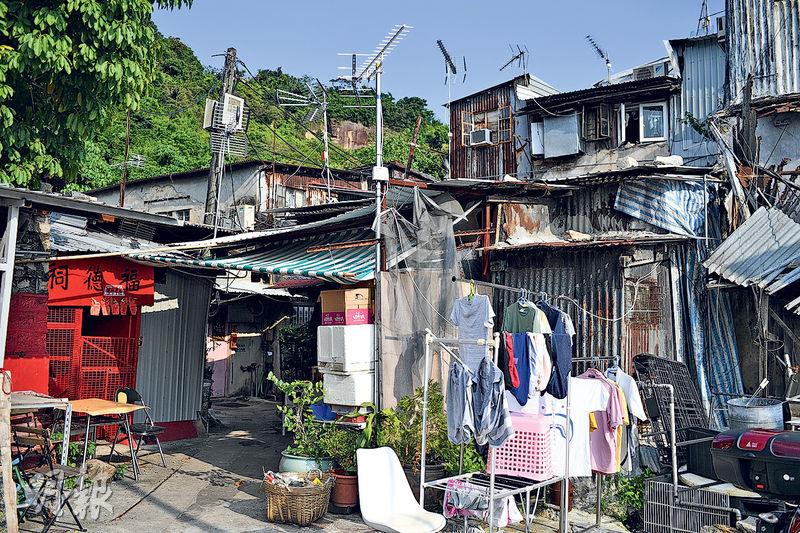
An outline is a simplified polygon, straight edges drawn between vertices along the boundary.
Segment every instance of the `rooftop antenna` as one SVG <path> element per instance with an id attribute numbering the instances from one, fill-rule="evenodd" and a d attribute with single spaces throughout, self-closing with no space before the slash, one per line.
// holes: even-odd
<path id="1" fill-rule="evenodd" d="M 315 79 L 315 85 L 306 82 L 307 94 L 302 94 L 280 89 L 276 89 L 276 96 L 279 106 L 286 107 L 306 108 L 308 110 L 305 117 L 306 122 L 313 123 L 320 119 L 322 120 L 323 136 L 323 165 L 322 176 L 327 188 L 327 200 L 330 204 L 333 200 L 331 188 L 333 180 L 330 169 L 329 158 L 328 115 L 328 92 L 319 79 Z"/>
<path id="2" fill-rule="evenodd" d="M 463 62 L 463 74 L 462 83 L 465 83 L 467 75 L 467 66 L 466 57 L 464 56 L 462 56 Z"/>
<path id="3" fill-rule="evenodd" d="M 591 35 L 587 35 L 586 39 L 589 45 L 594 51 L 605 63 L 607 70 L 607 81 L 609 85 L 610 83 L 612 65 L 611 61 L 606 51 L 600 47 L 596 41 Z"/>
<path id="4" fill-rule="evenodd" d="M 698 20 L 698 24 L 696 32 L 696 35 L 700 35 L 701 26 L 704 31 L 706 36 L 708 34 L 711 21 L 708 8 L 708 0 L 703 0 L 702 2 L 700 16 Z"/>
<path id="5" fill-rule="evenodd" d="M 442 40 L 437 40 L 436 43 L 443 57 L 446 77 L 445 78 L 445 83 L 448 88 L 448 96 L 447 105 L 448 113 L 450 112 L 451 98 L 452 76 L 456 76 L 458 72 L 456 67 L 449 52 L 445 46 Z M 448 147 L 452 146 L 453 135 L 451 129 L 451 121 L 448 119 Z M 447 162 L 448 176 L 449 179 L 450 165 L 450 149 L 448 149 L 448 158 Z M 464 56 L 465 71 L 464 76 L 466 76 L 466 61 Z"/>
<path id="6" fill-rule="evenodd" d="M 510 59 L 499 68 L 500 72 L 504 70 L 512 64 L 516 63 L 518 68 L 524 71 L 523 72 L 527 74 L 527 59 L 529 52 L 526 45 L 521 46 L 519 44 L 513 45 L 508 44 L 512 55 Z"/>
<path id="7" fill-rule="evenodd" d="M 372 173 L 372 178 L 375 185 L 376 200 L 374 230 L 377 240 L 380 241 L 381 234 L 382 182 L 389 183 L 389 171 L 383 164 L 383 119 L 381 85 L 384 62 L 386 58 L 397 46 L 402 39 L 408 34 L 412 27 L 404 24 L 399 24 L 394 26 L 378 44 L 370 54 L 352 54 L 351 75 L 344 78 L 349 80 L 354 87 L 359 83 L 375 79 L 376 140 L 376 163 Z M 376 293 L 380 294 L 380 272 L 382 268 L 381 252 L 380 243 L 377 243 L 375 253 L 375 275 Z M 361 55 L 363 59 L 360 66 L 356 68 L 357 55 Z"/>

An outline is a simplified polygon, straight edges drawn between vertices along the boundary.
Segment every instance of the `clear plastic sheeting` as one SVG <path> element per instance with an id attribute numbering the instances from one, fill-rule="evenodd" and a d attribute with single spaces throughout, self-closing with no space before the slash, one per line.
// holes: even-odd
<path id="1" fill-rule="evenodd" d="M 460 206 L 448 195 L 442 205 L 414 189 L 413 220 L 409 221 L 394 210 L 389 210 L 382 216 L 382 230 L 386 247 L 386 257 L 392 258 L 381 278 L 381 406 L 386 407 L 394 406 L 399 398 L 411 394 L 414 388 L 423 386 L 424 330 L 430 328 L 435 335 L 442 337 L 455 335 L 455 328 L 449 319 L 453 302 L 461 293 L 452 278 L 456 273 L 457 256 L 452 222 L 459 214 Z M 445 386 L 447 370 L 445 355 L 437 349 L 433 358 L 432 379 Z"/>

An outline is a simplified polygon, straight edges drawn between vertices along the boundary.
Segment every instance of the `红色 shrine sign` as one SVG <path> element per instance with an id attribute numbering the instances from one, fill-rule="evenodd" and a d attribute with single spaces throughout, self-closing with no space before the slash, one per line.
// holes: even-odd
<path id="1" fill-rule="evenodd" d="M 50 262 L 48 273 L 48 306 L 89 306 L 98 305 L 104 301 L 130 300 L 138 305 L 153 305 L 154 289 L 153 267 L 139 264 L 125 259 L 113 258 L 80 259 L 60 261 L 56 260 Z"/>

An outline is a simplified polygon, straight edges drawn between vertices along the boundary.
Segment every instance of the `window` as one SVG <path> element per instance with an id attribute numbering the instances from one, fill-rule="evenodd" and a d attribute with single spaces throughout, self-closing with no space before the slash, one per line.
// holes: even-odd
<path id="1" fill-rule="evenodd" d="M 583 136 L 586 141 L 595 141 L 610 138 L 610 130 L 609 107 L 606 105 L 601 105 L 588 108 L 584 111 L 583 124 Z"/>
<path id="2" fill-rule="evenodd" d="M 639 107 L 639 137 L 641 142 L 658 141 L 662 141 L 667 139 L 667 103 L 652 103 L 650 104 L 641 104 Z"/>
<path id="3" fill-rule="evenodd" d="M 509 106 L 505 106 L 496 110 L 480 112 L 471 112 L 465 111 L 462 116 L 462 126 L 461 137 L 463 146 L 470 146 L 470 141 L 469 136 L 472 131 L 482 129 L 487 129 L 491 131 L 490 136 L 492 144 L 506 143 L 512 140 L 513 123 L 511 110 Z"/>
<path id="4" fill-rule="evenodd" d="M 190 209 L 180 209 L 178 210 L 169 211 L 158 213 L 161 215 L 171 217 L 183 221 L 190 221 Z"/>

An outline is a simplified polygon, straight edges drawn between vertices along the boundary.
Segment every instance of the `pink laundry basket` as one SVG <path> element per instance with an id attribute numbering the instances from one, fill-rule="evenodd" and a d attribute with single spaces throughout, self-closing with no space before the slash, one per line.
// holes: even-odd
<path id="1" fill-rule="evenodd" d="M 551 432 L 548 416 L 535 414 L 511 413 L 511 419 L 515 434 L 496 450 L 496 459 L 495 474 L 520 477 L 537 481 L 543 481 L 553 478 Z M 487 473 L 491 471 L 491 452 L 487 464 Z"/>

